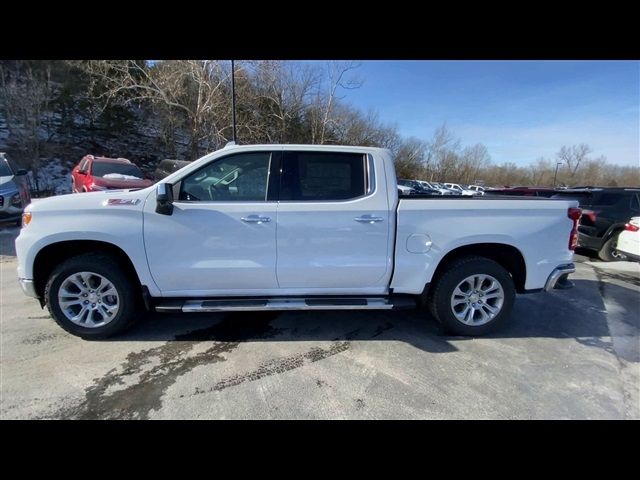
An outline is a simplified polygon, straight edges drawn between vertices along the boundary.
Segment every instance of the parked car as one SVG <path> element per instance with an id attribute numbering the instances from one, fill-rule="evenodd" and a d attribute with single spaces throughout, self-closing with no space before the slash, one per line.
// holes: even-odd
<path id="1" fill-rule="evenodd" d="M 449 195 L 461 196 L 461 192 L 458 190 L 447 187 L 443 184 L 438 182 L 430 182 L 431 186 L 441 191 L 443 191 L 443 195 L 447 195 L 444 191 L 448 192 L 448 196 Z"/>
<path id="2" fill-rule="evenodd" d="M 466 335 L 485 334 L 507 321 L 517 294 L 571 286 L 565 277 L 576 270 L 572 262 L 579 211 L 577 201 L 462 198 L 446 203 L 435 197 L 413 195 L 399 198 L 392 153 L 381 148 L 328 145 L 232 145 L 202 157 L 150 188 L 48 198 L 27 206 L 23 228 L 16 241 L 18 276 L 24 292 L 46 304 L 53 319 L 68 332 L 86 338 L 100 338 L 121 332 L 138 318 L 137 305 L 164 312 L 197 312 L 267 310 L 375 310 L 427 306 L 448 332 Z"/>
<path id="3" fill-rule="evenodd" d="M 478 195 L 478 192 L 477 192 L 473 190 L 469 190 L 462 187 L 461 185 L 452 183 L 444 183 L 445 187 L 458 191 L 460 195 L 467 196 L 471 196 Z"/>
<path id="4" fill-rule="evenodd" d="M 154 182 L 150 179 L 145 177 L 142 171 L 134 164 L 127 159 L 119 158 L 94 157 L 93 155 L 87 155 L 81 160 L 77 166 L 73 168 L 71 173 L 72 179 L 72 192 L 76 193 L 114 189 L 144 188 L 149 186 Z"/>
<path id="5" fill-rule="evenodd" d="M 398 179 L 398 185 L 409 187 L 413 189 L 415 194 L 428 195 L 442 195 L 438 190 L 424 186 L 420 181 L 414 180 Z"/>
<path id="6" fill-rule="evenodd" d="M 640 216 L 630 218 L 630 221 L 626 223 L 623 231 L 619 234 L 616 248 L 618 252 L 626 257 L 626 260 L 640 262 Z"/>
<path id="7" fill-rule="evenodd" d="M 453 191 L 433 182 L 421 181 L 417 181 L 421 184 L 426 188 L 428 188 L 437 191 L 441 195 L 446 195 L 450 196 L 455 194 Z"/>
<path id="8" fill-rule="evenodd" d="M 16 164 L 6 156 L 5 152 L 0 152 L 0 221 L 5 222 L 9 221 L 14 222 L 20 225 L 22 217 L 23 209 L 30 203 L 31 199 L 29 185 L 27 178 L 27 171 L 23 169 L 18 168 Z"/>
<path id="9" fill-rule="evenodd" d="M 476 192 L 480 195 L 484 195 L 485 191 L 484 187 L 477 185 L 468 185 L 467 188 L 468 190 L 472 190 Z"/>
<path id="10" fill-rule="evenodd" d="M 542 197 L 549 198 L 558 193 L 558 190 L 547 187 L 534 187 L 518 186 L 516 187 L 510 187 L 489 189 L 485 190 L 485 194 L 494 195 L 513 196 Z"/>
<path id="11" fill-rule="evenodd" d="M 401 185 L 397 185 L 399 195 L 411 195 L 416 194 L 416 191 L 412 188 L 407 186 Z"/>
<path id="12" fill-rule="evenodd" d="M 597 252 L 600 259 L 606 261 L 622 260 L 621 255 L 616 247 L 619 234 L 625 229 L 625 225 L 631 217 L 637 217 L 640 213 L 640 188 L 582 188 L 558 191 L 552 198 L 569 199 L 576 199 L 583 210 L 578 229 L 579 233 L 578 246 Z"/>
<path id="13" fill-rule="evenodd" d="M 169 159 L 165 159 L 160 162 L 157 167 L 154 173 L 154 177 L 155 181 L 159 181 L 165 178 L 169 175 L 173 173 L 187 165 L 191 163 L 190 161 L 185 161 Z"/>

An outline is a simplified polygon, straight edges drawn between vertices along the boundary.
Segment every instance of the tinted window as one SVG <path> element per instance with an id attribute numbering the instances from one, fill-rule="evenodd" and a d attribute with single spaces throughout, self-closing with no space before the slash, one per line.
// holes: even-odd
<path id="1" fill-rule="evenodd" d="M 268 176 L 271 153 L 267 152 L 257 152 L 227 156 L 210 163 L 187 177 L 181 182 L 180 200 L 193 201 L 266 201 Z"/>
<path id="2" fill-rule="evenodd" d="M 13 173 L 9 167 L 9 166 L 5 160 L 1 159 L 0 160 L 0 176 L 9 176 L 13 175 Z"/>
<path id="3" fill-rule="evenodd" d="M 631 208 L 633 211 L 640 212 L 640 198 L 638 195 L 634 195 L 632 198 L 631 203 Z"/>
<path id="4" fill-rule="evenodd" d="M 622 201 L 628 201 L 629 196 L 623 194 L 615 193 L 604 193 L 597 195 L 594 199 L 594 205 L 601 206 L 611 206 L 617 204 Z"/>
<path id="5" fill-rule="evenodd" d="M 143 179 L 143 174 L 137 166 L 133 164 L 106 162 L 100 162 L 94 160 L 91 169 L 91 175 L 98 177 L 103 177 L 110 174 L 125 175 Z"/>
<path id="6" fill-rule="evenodd" d="M 284 157 L 280 195 L 280 200 L 319 201 L 344 200 L 363 196 L 366 190 L 365 169 L 365 155 L 359 154 L 324 152 L 287 152 Z"/>

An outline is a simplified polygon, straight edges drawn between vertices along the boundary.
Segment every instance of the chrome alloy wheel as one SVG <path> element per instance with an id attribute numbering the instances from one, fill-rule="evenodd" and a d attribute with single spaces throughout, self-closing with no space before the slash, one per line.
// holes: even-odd
<path id="1" fill-rule="evenodd" d="M 496 317 L 500 312 L 504 302 L 505 294 L 502 286 L 494 277 L 484 274 L 476 274 L 468 277 L 461 281 L 454 290 L 451 299 L 451 308 L 455 316 L 461 323 L 472 326 L 478 326 L 486 324 Z"/>
<path id="2" fill-rule="evenodd" d="M 70 275 L 62 282 L 58 292 L 58 302 L 61 310 L 68 320 L 77 325 L 87 328 L 95 328 L 104 326 L 114 319 L 119 309 L 120 301 L 118 293 L 113 283 L 104 276 L 91 272 L 78 272 Z"/>

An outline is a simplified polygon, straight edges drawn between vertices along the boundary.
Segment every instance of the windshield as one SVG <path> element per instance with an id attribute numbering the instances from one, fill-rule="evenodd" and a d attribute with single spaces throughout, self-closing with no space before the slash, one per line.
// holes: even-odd
<path id="1" fill-rule="evenodd" d="M 0 176 L 12 176 L 13 174 L 6 161 L 0 159 Z"/>
<path id="2" fill-rule="evenodd" d="M 133 164 L 106 162 L 98 162 L 94 161 L 92 167 L 92 175 L 98 177 L 104 177 L 105 175 L 112 174 L 125 175 L 135 177 L 141 179 L 143 178 L 143 174 L 137 166 Z"/>

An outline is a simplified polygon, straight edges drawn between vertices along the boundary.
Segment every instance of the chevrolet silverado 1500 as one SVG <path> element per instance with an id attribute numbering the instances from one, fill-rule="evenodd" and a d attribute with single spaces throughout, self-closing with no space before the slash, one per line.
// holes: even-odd
<path id="1" fill-rule="evenodd" d="M 392 157 L 388 150 L 368 147 L 301 145 L 229 146 L 201 158 L 165 178 L 162 183 L 144 189 L 96 192 L 54 197 L 28 205 L 16 245 L 19 281 L 25 293 L 40 300 L 60 327 L 83 338 L 102 338 L 121 332 L 136 319 L 138 307 L 162 311 L 203 312 L 250 310 L 293 310 L 382 309 L 427 307 L 449 332 L 466 335 L 484 334 L 508 320 L 516 293 L 537 292 L 571 284 L 566 278 L 574 269 L 572 258 L 577 236 L 578 202 L 564 200 L 439 196 L 399 196 Z"/>

